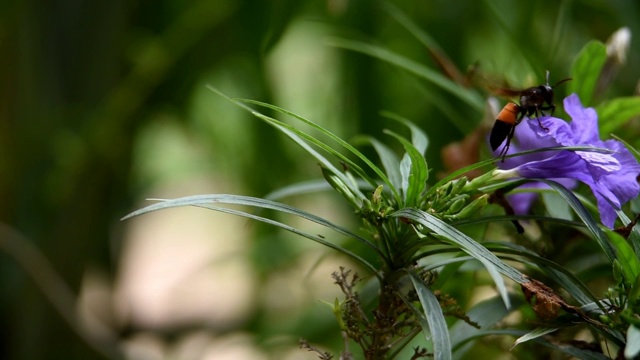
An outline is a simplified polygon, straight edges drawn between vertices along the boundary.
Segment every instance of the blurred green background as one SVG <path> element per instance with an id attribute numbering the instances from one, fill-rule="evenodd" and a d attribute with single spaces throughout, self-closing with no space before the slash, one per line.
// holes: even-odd
<path id="1" fill-rule="evenodd" d="M 331 284 L 330 273 L 349 262 L 324 249 L 262 226 L 200 210 L 174 210 L 125 222 L 118 220 L 150 198 L 217 192 L 261 196 L 284 185 L 322 176 L 316 163 L 275 131 L 205 88 L 209 84 L 229 95 L 274 103 L 317 122 L 347 139 L 361 132 L 378 136 L 389 123 L 378 112 L 387 109 L 415 121 L 430 135 L 429 167 L 442 172 L 440 148 L 472 131 L 483 120 L 483 114 L 431 84 L 372 57 L 332 46 L 344 38 L 375 44 L 439 71 L 427 48 L 396 21 L 387 7 L 376 1 L 346 0 L 84 1 L 3 0 L 0 4 L 0 219 L 4 225 L 0 237 L 0 359 L 89 359 L 103 356 L 148 359 L 297 359 L 314 357 L 296 349 L 299 336 L 337 351 L 341 347 L 338 329 L 328 307 L 316 300 L 332 301 L 339 293 Z M 550 70 L 552 82 L 566 77 L 575 54 L 591 39 L 605 40 L 624 25 L 635 35 L 640 33 L 640 7 L 635 0 L 595 1 L 460 1 L 426 0 L 392 2 L 436 42 L 462 72 L 477 62 L 481 71 L 508 79 L 513 85 L 543 82 L 544 70 Z M 633 36 L 627 60 L 605 96 L 633 95 L 640 77 L 638 36 Z M 353 225 L 353 215 L 330 195 L 292 199 L 293 204 L 344 225 Z"/>

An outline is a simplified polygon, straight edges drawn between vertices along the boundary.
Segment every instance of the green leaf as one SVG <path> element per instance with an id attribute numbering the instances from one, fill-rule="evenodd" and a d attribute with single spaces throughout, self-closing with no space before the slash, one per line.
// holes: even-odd
<path id="1" fill-rule="evenodd" d="M 152 199 L 159 202 L 135 211 L 121 219 L 124 220 L 151 212 L 174 207 L 189 206 L 201 207 L 216 211 L 227 213 L 252 219 L 276 226 L 309 239 L 333 249 L 351 257 L 363 265 L 373 273 L 377 274 L 376 268 L 358 255 L 342 247 L 327 241 L 321 236 L 310 234 L 280 222 L 242 211 L 217 206 L 213 204 L 241 205 L 273 210 L 297 216 L 326 227 L 336 232 L 361 242 L 371 248 L 384 258 L 377 246 L 365 239 L 327 220 L 288 205 L 259 198 L 238 195 L 218 194 L 189 196 L 175 199 Z"/>
<path id="2" fill-rule="evenodd" d="M 540 181 L 545 183 L 558 192 L 573 209 L 586 226 L 611 262 L 616 259 L 616 254 L 615 249 L 605 234 L 600 228 L 597 222 L 572 192 L 562 185 L 554 181 L 546 179 L 530 179 L 533 181 Z"/>
<path id="3" fill-rule="evenodd" d="M 617 259 L 619 263 L 627 286 L 631 286 L 640 273 L 640 261 L 631 247 L 624 238 L 617 233 L 608 229 L 607 234 L 611 242 L 616 249 Z"/>
<path id="4" fill-rule="evenodd" d="M 404 191 L 404 203 L 406 207 L 416 206 L 419 197 L 425 189 L 428 176 L 428 169 L 426 161 L 422 154 L 408 141 L 401 136 L 389 130 L 385 130 L 386 133 L 396 138 L 403 146 L 405 148 L 406 154 L 401 163 L 400 170 L 402 177 L 402 188 Z"/>
<path id="5" fill-rule="evenodd" d="M 561 196 L 556 193 L 550 192 L 543 192 L 542 197 L 547 211 L 551 217 L 559 219 L 569 220 L 573 220 L 573 213 L 571 209 L 567 203 Z"/>
<path id="6" fill-rule="evenodd" d="M 330 191 L 334 188 L 324 179 L 318 179 L 316 180 L 312 180 L 295 183 L 285 186 L 284 186 L 269 193 L 263 197 L 265 199 L 275 201 L 288 197 L 303 195 L 321 192 Z M 358 180 L 354 181 L 350 181 L 350 183 L 354 184 L 360 189 L 373 191 L 373 188 L 363 180 Z"/>
<path id="7" fill-rule="evenodd" d="M 585 45 L 576 58 L 572 66 L 571 72 L 572 76 L 572 80 L 569 85 L 569 89 L 571 93 L 577 93 L 581 101 L 584 106 L 590 106 L 597 82 L 599 80 L 602 68 L 605 63 L 607 58 L 605 45 L 598 41 L 591 41 Z"/>
<path id="8" fill-rule="evenodd" d="M 320 179 L 318 180 L 313 180 L 301 182 L 289 185 L 283 187 L 273 191 L 264 196 L 265 199 L 274 201 L 282 199 L 288 197 L 314 193 L 331 190 L 333 188 L 324 180 Z"/>
<path id="9" fill-rule="evenodd" d="M 442 51 L 441 47 L 437 43 L 436 41 L 420 28 L 403 12 L 390 2 L 386 1 L 380 1 L 383 8 L 385 10 L 400 24 L 411 33 L 414 37 L 420 41 L 423 45 L 431 50 Z"/>
<path id="10" fill-rule="evenodd" d="M 414 147 L 424 156 L 426 155 L 426 151 L 429 143 L 428 138 L 425 132 L 419 127 L 409 120 L 396 114 L 386 111 L 382 111 L 381 115 L 401 123 L 409 128 L 411 132 L 411 140 Z"/>
<path id="11" fill-rule="evenodd" d="M 633 284 L 629 292 L 629 301 L 633 303 L 637 303 L 638 299 L 640 299 L 640 276 L 633 281 Z"/>
<path id="12" fill-rule="evenodd" d="M 366 197 L 360 191 L 357 186 L 353 185 L 346 175 L 340 171 L 329 161 L 308 144 L 305 139 L 317 146 L 334 155 L 347 164 L 372 186 L 378 186 L 366 174 L 359 166 L 352 161 L 329 146 L 301 131 L 287 124 L 257 112 L 238 100 L 229 97 L 212 86 L 207 86 L 207 88 L 222 97 L 237 105 L 257 117 L 263 120 L 286 135 L 308 152 L 311 155 L 317 159 L 320 163 L 334 174 L 342 179 L 344 183 L 351 187 L 351 191 L 359 197 L 363 201 Z M 399 200 L 399 194 L 395 197 Z"/>
<path id="13" fill-rule="evenodd" d="M 635 252 L 638 257 L 640 257 L 640 227 L 634 226 L 633 227 L 630 234 L 628 239 Z M 622 222 L 624 226 L 630 226 L 631 220 L 622 210 L 618 210 L 617 213 L 618 217 Z"/>
<path id="14" fill-rule="evenodd" d="M 558 330 L 560 328 L 546 327 L 539 327 L 518 338 L 511 347 L 510 350 L 511 350 L 520 344 L 528 341 L 533 340 Z"/>
<path id="15" fill-rule="evenodd" d="M 545 258 L 530 250 L 522 246 L 507 242 L 494 243 L 494 242 L 483 243 L 492 252 L 498 254 L 510 254 L 519 256 L 531 260 L 526 262 L 541 269 L 548 276 L 570 294 L 579 304 L 583 305 L 596 302 L 597 299 L 583 282 L 574 275 L 572 271 L 550 260 Z M 517 259 L 518 262 L 525 263 L 522 259 Z"/>
<path id="16" fill-rule="evenodd" d="M 423 267 L 420 268 L 424 271 L 429 271 L 434 270 L 447 265 L 459 263 L 464 263 L 470 260 L 474 260 L 474 258 L 470 256 L 460 256 L 462 257 L 457 257 L 440 260 L 434 262 L 432 261 L 425 261 L 424 264 L 422 262 L 418 263 Z"/>
<path id="17" fill-rule="evenodd" d="M 448 328 L 442 309 L 436 296 L 422 280 L 413 273 L 409 273 L 409 276 L 415 289 L 425 314 L 417 314 L 424 332 L 427 340 L 431 337 L 433 344 L 434 359 L 441 360 L 448 360 L 452 359 L 452 354 L 451 345 Z M 426 318 L 426 325 L 424 320 Z"/>
<path id="18" fill-rule="evenodd" d="M 345 174 L 334 166 L 331 162 L 314 149 L 298 135 L 299 131 L 285 124 L 278 124 L 276 120 L 269 118 L 258 113 L 254 113 L 254 115 L 268 121 L 267 119 L 273 120 L 272 125 L 278 129 L 299 145 L 320 162 L 321 166 L 329 172 L 341 179 L 342 183 L 350 188 L 350 192 L 360 200 L 367 199 L 360 190 L 359 186 Z M 367 177 L 359 166 L 353 164 L 352 169 L 360 174 L 364 180 L 368 180 L 369 185 L 375 185 L 375 183 Z M 322 147 L 329 152 L 335 154 L 333 149 L 327 150 L 327 146 L 323 144 Z M 345 159 L 341 154 L 337 157 Z M 318 145 L 314 138 L 310 138 Z M 304 138 L 309 136 L 303 133 Z"/>
<path id="19" fill-rule="evenodd" d="M 381 142 L 374 138 L 369 136 L 361 135 L 353 139 L 354 142 L 366 142 L 371 144 L 377 152 L 383 167 L 392 185 L 397 189 L 401 189 L 402 181 L 400 170 L 400 162 L 395 154 L 391 149 Z"/>
<path id="20" fill-rule="evenodd" d="M 614 134 L 611 135 L 611 136 L 618 141 L 619 141 L 625 145 L 625 146 L 631 153 L 639 163 L 640 161 L 640 151 L 638 150 L 627 142 Z"/>
<path id="21" fill-rule="evenodd" d="M 594 360 L 609 360 L 611 359 L 603 354 L 569 345 L 561 342 L 559 343 L 548 341 L 544 337 L 540 337 L 533 340 L 536 343 L 572 356 L 577 359 Z M 509 329 L 491 329 L 487 330 L 482 330 L 478 331 L 470 337 L 463 340 L 467 341 L 484 336 L 499 335 L 521 336 L 526 335 L 525 331 Z M 459 347 L 462 344 L 458 344 Z"/>
<path id="22" fill-rule="evenodd" d="M 606 135 L 617 131 L 631 119 L 640 115 L 640 96 L 630 97 L 616 98 L 602 103 L 595 108 L 598 114 L 598 122 L 600 130 L 600 133 Z"/>
<path id="23" fill-rule="evenodd" d="M 357 149 L 339 137 L 323 127 L 303 117 L 289 111 L 273 105 L 253 100 L 245 99 L 230 99 L 231 101 L 238 102 L 240 101 L 257 105 L 274 110 L 280 113 L 301 121 L 322 133 L 343 147 L 363 161 L 389 188 L 398 202 L 400 199 L 399 195 L 385 174 L 376 165 Z M 252 110 L 252 114 L 270 123 L 278 125 L 278 128 L 285 128 L 326 151 L 335 156 L 345 163 L 359 176 L 367 181 L 373 186 L 377 186 L 361 168 L 360 166 L 330 146 L 287 124 Z"/>
<path id="24" fill-rule="evenodd" d="M 459 85 L 437 72 L 423 65 L 405 57 L 384 48 L 377 46 L 354 40 L 334 38 L 329 41 L 329 45 L 362 53 L 387 62 L 421 77 L 426 80 L 436 85 L 464 101 L 476 110 L 480 112 L 484 111 L 485 103 L 481 96 L 476 92 L 465 88 Z"/>
<path id="25" fill-rule="evenodd" d="M 337 176 L 328 169 L 322 166 L 322 173 L 325 179 L 330 186 L 335 190 L 349 202 L 353 208 L 357 210 L 361 209 L 363 205 L 363 201 L 357 197 L 357 195 L 353 193 L 348 185 L 338 176 Z"/>
<path id="26" fill-rule="evenodd" d="M 477 324 L 482 329 L 486 329 L 495 325 L 524 303 L 524 298 L 520 295 L 510 294 L 512 306 L 510 309 L 506 308 L 500 296 L 496 296 L 482 301 L 476 304 L 469 310 L 466 313 L 470 320 Z M 462 347 L 469 348 L 468 340 L 473 337 L 480 330 L 464 321 L 457 321 L 454 325 L 450 327 L 451 340 L 453 345 L 452 347 L 457 358 L 462 358 L 461 353 L 469 349 L 462 349 Z"/>
<path id="27" fill-rule="evenodd" d="M 479 243 L 469 237 L 455 228 L 434 216 L 427 213 L 421 210 L 412 208 L 405 208 L 390 215 L 392 216 L 406 218 L 422 225 L 441 237 L 460 247 L 464 251 L 482 263 L 489 273 L 496 285 L 498 291 L 506 306 L 510 307 L 510 302 L 504 281 L 498 273 L 502 273 L 504 275 L 520 284 L 524 283 L 529 281 L 524 275 L 514 268 L 504 263 L 496 256 Z"/>

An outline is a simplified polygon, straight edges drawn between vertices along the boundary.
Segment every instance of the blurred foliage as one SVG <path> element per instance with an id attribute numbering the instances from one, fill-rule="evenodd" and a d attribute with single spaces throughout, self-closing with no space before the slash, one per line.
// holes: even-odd
<path id="1" fill-rule="evenodd" d="M 231 95 L 273 103 L 311 118 L 346 138 L 360 133 L 375 134 L 392 125 L 378 114 L 382 110 L 393 111 L 419 124 L 429 136 L 433 150 L 460 139 L 482 122 L 483 114 L 431 84 L 372 57 L 328 45 L 330 39 L 354 39 L 382 46 L 437 71 L 438 66 L 427 50 L 377 2 L 340 0 L 310 1 L 280 0 L 113 1 L 109 2 L 4 0 L 0 6 L 0 219 L 21 232 L 40 250 L 76 294 L 88 269 L 99 268 L 114 276 L 125 230 L 119 220 L 151 187 L 165 181 L 204 171 L 230 174 L 249 195 L 261 196 L 293 181 L 319 177 L 320 170 L 265 123 L 250 118 L 208 91 L 204 84 L 212 84 Z M 627 26 L 633 35 L 626 66 L 620 67 L 603 97 L 634 95 L 640 75 L 639 5 L 633 0 L 538 1 L 534 2 L 490 1 L 404 1 L 393 3 L 435 41 L 462 73 L 477 62 L 481 72 L 519 87 L 542 82 L 545 69 L 557 80 L 567 76 L 573 58 L 590 39 L 605 40 L 620 27 Z M 41 289 L 25 275 L 25 265 L 15 261 L 18 256 L 0 256 L 0 359 L 85 359 L 97 356 L 47 303 Z M 259 255 L 270 247 L 268 230 L 259 229 L 255 243 L 256 272 L 272 271 L 296 249 L 271 250 L 275 258 L 268 261 Z M 251 320 L 238 329 L 257 334 L 258 339 L 268 338 L 274 319 L 257 309 Z M 321 343 L 323 322 L 312 330 L 305 319 L 275 327 Z M 427 162 L 436 172 L 444 170 L 438 151 L 429 151 Z M 180 157 L 170 145 L 179 139 L 196 149 Z M 117 334 L 123 339 L 138 330 L 125 323 Z M 454 109 L 463 122 L 451 123 L 446 109 Z M 624 138 L 638 148 L 638 137 Z M 6 240 L 0 246 L 10 255 Z M 570 252 L 570 244 L 560 255 Z"/>

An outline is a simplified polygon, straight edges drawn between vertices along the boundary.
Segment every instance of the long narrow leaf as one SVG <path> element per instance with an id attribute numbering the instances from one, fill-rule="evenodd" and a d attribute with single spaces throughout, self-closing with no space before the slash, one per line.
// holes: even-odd
<path id="1" fill-rule="evenodd" d="M 428 176 L 428 167 L 423 155 L 408 141 L 399 135 L 391 131 L 387 130 L 384 132 L 396 138 L 404 147 L 410 161 L 408 161 L 404 158 L 401 163 L 402 187 L 405 192 L 404 194 L 405 198 L 404 206 L 411 207 L 417 205 L 418 199 L 426 187 L 426 183 Z"/>
<path id="2" fill-rule="evenodd" d="M 464 101 L 478 111 L 483 111 L 484 107 L 484 100 L 476 92 L 464 88 L 437 72 L 428 68 L 421 64 L 381 47 L 354 40 L 333 38 L 329 41 L 329 45 L 358 52 L 380 59 L 417 75 L 449 92 Z"/>
<path id="3" fill-rule="evenodd" d="M 633 284 L 640 273 L 640 261 L 631 247 L 627 242 L 627 240 L 617 233 L 610 230 L 608 232 L 608 237 L 611 241 L 612 245 L 616 248 L 617 258 L 623 274 L 625 282 L 629 287 Z"/>
<path id="4" fill-rule="evenodd" d="M 354 171 L 358 171 L 363 179 L 367 179 L 372 186 L 378 185 L 370 179 L 359 166 L 330 147 L 305 133 L 300 131 L 289 125 L 260 113 L 252 109 L 243 103 L 235 99 L 229 97 L 212 86 L 206 86 L 210 90 L 248 111 L 255 116 L 265 121 L 286 135 L 303 148 L 320 162 L 323 166 L 342 179 L 345 184 L 350 187 L 351 192 L 356 195 L 362 200 L 366 198 L 359 190 L 357 186 L 353 185 L 351 181 L 329 161 L 310 146 L 303 138 L 304 138 L 328 152 L 333 154 L 352 167 Z"/>
<path id="5" fill-rule="evenodd" d="M 264 199 L 275 201 L 288 197 L 308 194 L 329 191 L 333 189 L 329 183 L 324 179 L 318 179 L 316 180 L 312 180 L 295 183 L 285 186 L 271 192 L 264 196 Z M 373 190 L 371 185 L 362 180 L 356 180 L 357 187 L 364 190 Z"/>
<path id="6" fill-rule="evenodd" d="M 340 179 L 343 184 L 349 188 L 351 194 L 359 199 L 361 203 L 366 197 L 360 190 L 361 187 L 346 174 L 339 170 L 327 159 L 315 150 L 307 143 L 297 135 L 295 131 L 290 130 L 286 127 L 274 123 L 273 125 L 285 134 L 295 142 L 297 143 L 320 162 L 324 169 Z M 367 178 L 362 178 L 369 180 L 368 182 L 371 187 L 375 186 L 374 182 Z M 360 170 L 359 167 L 355 166 L 354 170 Z"/>
<path id="7" fill-rule="evenodd" d="M 298 235 L 309 239 L 346 255 L 355 260 L 377 276 L 377 269 L 367 261 L 358 255 L 342 247 L 325 240 L 322 236 L 311 234 L 280 222 L 253 214 L 241 211 L 226 208 L 212 205 L 199 205 L 199 207 L 252 219 L 258 221 L 275 226 Z"/>
<path id="8" fill-rule="evenodd" d="M 411 132 L 411 140 L 414 147 L 424 156 L 426 155 L 426 151 L 429 143 L 428 138 L 425 132 L 419 127 L 409 120 L 396 114 L 386 111 L 382 111 L 381 115 L 388 118 L 401 123 L 409 128 Z"/>
<path id="9" fill-rule="evenodd" d="M 342 154 L 338 152 L 330 146 L 294 127 L 275 119 L 255 111 L 251 114 L 271 124 L 284 133 L 304 148 L 308 152 L 318 159 L 321 157 L 323 165 L 330 164 L 328 160 L 312 149 L 305 141 L 308 141 L 325 151 L 335 156 L 350 167 L 350 169 L 358 174 L 362 178 L 368 181 L 371 185 L 375 185 L 375 183 L 360 166 Z M 334 174 L 339 176 L 343 172 L 338 171 L 334 166 L 328 167 Z M 344 182 L 351 183 L 350 181 L 346 181 Z"/>
<path id="10" fill-rule="evenodd" d="M 632 246 L 637 257 L 640 257 L 640 227 L 634 225 L 628 239 Z M 617 214 L 624 226 L 629 226 L 631 220 L 622 210 L 618 210 Z"/>
<path id="11" fill-rule="evenodd" d="M 460 247 L 464 251 L 482 263 L 488 271 L 496 285 L 498 291 L 507 307 L 509 307 L 510 302 L 504 281 L 498 272 L 521 284 L 528 281 L 523 274 L 514 268 L 506 264 L 483 246 L 455 228 L 432 215 L 420 210 L 411 208 L 406 208 L 396 212 L 391 216 L 406 218 L 416 222 L 424 226 L 436 234 Z"/>
<path id="12" fill-rule="evenodd" d="M 613 262 L 617 257 L 615 250 L 609 239 L 601 229 L 596 221 L 572 192 L 562 185 L 557 182 L 546 179 L 533 179 L 531 180 L 544 182 L 558 192 L 573 209 L 584 223 L 611 262 Z"/>
<path id="13" fill-rule="evenodd" d="M 597 106 L 596 109 L 598 116 L 598 121 L 600 129 L 600 133 L 605 135 L 618 130 L 619 128 L 627 123 L 629 119 L 636 117 L 640 114 L 640 97 L 636 96 L 631 97 L 625 97 L 613 99 L 603 103 Z"/>
<path id="14" fill-rule="evenodd" d="M 163 199 L 159 199 L 161 202 L 153 204 L 133 212 L 123 218 L 124 220 L 150 212 L 174 207 L 189 206 L 205 207 L 214 210 L 229 213 L 254 219 L 280 227 L 284 229 L 301 235 L 347 254 L 362 263 L 375 273 L 376 269 L 370 264 L 358 256 L 336 245 L 330 243 L 318 236 L 307 234 L 289 226 L 269 219 L 245 212 L 214 206 L 213 204 L 241 205 L 273 210 L 297 216 L 326 227 L 336 232 L 356 240 L 368 246 L 382 256 L 381 252 L 374 244 L 342 227 L 332 223 L 327 220 L 288 205 L 263 199 L 252 197 L 236 195 L 220 194 L 213 194 L 211 195 L 199 195 L 167 200 Z"/>
<path id="15" fill-rule="evenodd" d="M 560 328 L 550 327 L 539 327 L 518 338 L 511 347 L 510 349 L 512 349 L 518 345 L 525 342 L 533 340 L 551 333 L 556 331 Z"/>
<path id="16" fill-rule="evenodd" d="M 356 156 L 375 172 L 378 177 L 388 186 L 390 187 L 395 196 L 399 201 L 399 196 L 383 171 L 363 154 L 351 145 L 339 137 L 323 127 L 301 116 L 289 111 L 273 105 L 253 100 L 245 99 L 238 99 L 236 100 L 257 105 L 271 109 L 288 116 L 290 116 L 314 128 L 330 138 Z M 264 120 L 275 121 L 280 124 L 299 134 L 309 141 L 320 147 L 324 150 L 339 158 L 350 166 L 354 168 L 354 172 L 364 179 L 369 179 L 368 175 L 359 168 L 361 167 L 331 147 L 306 134 L 301 131 L 289 126 L 284 123 L 264 115 L 260 114 Z"/>
<path id="17" fill-rule="evenodd" d="M 393 151 L 383 143 L 372 137 L 362 135 L 353 139 L 354 142 L 366 142 L 371 144 L 377 152 L 383 167 L 391 183 L 396 189 L 400 189 L 402 184 L 400 170 L 400 162 Z"/>
<path id="18" fill-rule="evenodd" d="M 442 309 L 436 296 L 422 280 L 414 274 L 410 272 L 409 276 L 412 282 L 424 311 L 433 344 L 434 359 L 439 360 L 448 360 L 452 359 L 452 354 L 451 345 L 448 328 Z"/>
<path id="19" fill-rule="evenodd" d="M 593 360 L 610 360 L 610 358 L 602 354 L 591 351 L 566 344 L 548 341 L 543 338 L 537 338 L 532 341 L 552 349 L 557 350 L 574 357 L 578 359 Z M 482 330 L 463 340 L 466 341 L 470 341 L 476 338 L 495 335 L 507 335 L 519 337 L 524 335 L 527 333 L 521 330 L 507 329 L 490 329 L 488 330 Z M 463 346 L 462 342 L 456 345 L 458 347 Z"/>
<path id="20" fill-rule="evenodd" d="M 297 183 L 286 186 L 273 191 L 267 194 L 264 198 L 273 201 L 282 199 L 286 197 L 294 196 L 330 190 L 333 188 L 323 179 L 319 180 L 313 180 L 302 182 Z"/>
<path id="21" fill-rule="evenodd" d="M 416 222 L 426 227 L 435 233 L 447 239 L 458 246 L 467 253 L 484 264 L 488 264 L 496 267 L 505 276 L 520 284 L 528 281 L 524 275 L 516 269 L 505 263 L 479 243 L 469 237 L 455 228 L 432 215 L 418 209 L 406 208 L 391 214 L 391 216 L 406 218 Z"/>
<path id="22" fill-rule="evenodd" d="M 524 300 L 522 296 L 518 295 L 510 294 L 511 301 L 513 305 L 510 309 L 505 307 L 501 297 L 496 296 L 480 302 L 467 311 L 466 313 L 470 320 L 476 324 L 482 329 L 486 329 L 494 326 L 510 314 L 517 308 L 523 304 Z M 480 330 L 463 321 L 458 321 L 450 328 L 452 347 L 459 357 L 459 346 L 465 343 L 467 338 L 471 337 Z"/>
<path id="23" fill-rule="evenodd" d="M 585 45 L 576 58 L 572 66 L 571 73 L 573 81 L 570 82 L 569 87 L 570 92 L 578 94 L 582 103 L 586 106 L 590 106 L 599 77 L 607 58 L 605 45 L 598 41 L 592 41 Z"/>
<path id="24" fill-rule="evenodd" d="M 439 52 L 442 50 L 435 40 L 415 24 L 407 15 L 394 5 L 390 2 L 386 1 L 380 1 L 382 8 L 386 11 L 400 24 L 406 29 L 427 48 L 435 50 Z"/>
<path id="25" fill-rule="evenodd" d="M 539 255 L 534 252 L 519 245 L 507 242 L 501 242 L 499 243 L 484 243 L 484 245 L 494 253 L 499 254 L 513 254 L 530 260 L 531 264 L 541 269 L 573 297 L 581 305 L 592 303 L 597 301 L 596 297 L 583 282 L 574 275 L 571 270 L 567 269 L 556 263 Z M 523 262 L 521 259 L 517 261 Z"/>
<path id="26" fill-rule="evenodd" d="M 456 257 L 442 260 L 433 262 L 427 262 L 420 268 L 424 271 L 431 271 L 437 269 L 446 265 L 458 263 L 464 263 L 474 259 L 473 257 L 469 256 L 463 256 L 461 257 Z M 421 265 L 423 263 L 418 263 Z"/>

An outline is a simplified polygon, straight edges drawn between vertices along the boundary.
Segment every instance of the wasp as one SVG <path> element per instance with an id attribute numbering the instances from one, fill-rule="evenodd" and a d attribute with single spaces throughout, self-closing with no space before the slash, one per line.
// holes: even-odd
<path id="1" fill-rule="evenodd" d="M 527 88 L 523 90 L 503 89 L 496 90 L 502 95 L 512 97 L 519 97 L 519 103 L 511 102 L 507 103 L 499 113 L 494 124 L 490 134 L 490 145 L 493 151 L 499 148 L 506 138 L 506 144 L 497 157 L 502 157 L 503 162 L 510 145 L 511 140 L 514 134 L 515 128 L 523 119 L 526 116 L 530 117 L 535 116 L 541 128 L 548 131 L 548 128 L 544 127 L 539 118 L 548 110 L 552 116 L 556 107 L 554 103 L 554 94 L 553 89 L 557 86 L 572 79 L 567 78 L 560 81 L 553 85 L 549 85 L 549 73 L 547 70 L 546 75 L 546 84 Z"/>

